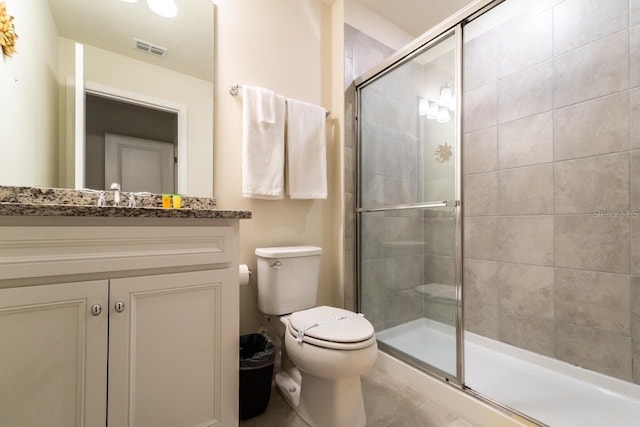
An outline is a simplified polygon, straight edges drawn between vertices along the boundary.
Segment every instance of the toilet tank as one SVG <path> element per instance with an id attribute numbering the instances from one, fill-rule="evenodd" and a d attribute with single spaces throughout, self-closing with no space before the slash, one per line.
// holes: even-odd
<path id="1" fill-rule="evenodd" d="M 316 306 L 319 281 L 321 247 L 312 246 L 290 246 L 288 247 L 278 247 L 258 248 L 254 251 L 257 256 L 258 290 L 258 302 L 259 308 L 262 313 L 273 315 L 282 315 Z"/>

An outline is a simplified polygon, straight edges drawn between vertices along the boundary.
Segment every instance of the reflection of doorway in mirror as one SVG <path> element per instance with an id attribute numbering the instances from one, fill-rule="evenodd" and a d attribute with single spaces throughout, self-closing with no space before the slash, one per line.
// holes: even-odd
<path id="1" fill-rule="evenodd" d="M 144 177 L 131 178 L 138 181 L 135 185 L 121 186 L 124 191 L 175 192 L 186 193 L 186 107 L 173 103 L 143 96 L 87 82 L 85 101 L 85 137 L 84 146 L 85 172 L 83 178 L 85 188 L 100 189 L 108 189 L 113 181 L 122 183 L 124 170 L 117 170 L 118 179 L 108 178 L 106 172 L 106 134 L 115 134 L 167 144 L 165 149 L 157 150 L 155 156 L 164 153 L 156 159 L 163 164 L 163 170 L 157 170 L 163 183 L 156 183 L 149 187 L 142 184 Z M 120 159 L 120 166 L 132 165 L 140 161 L 148 161 L 152 157 L 140 155 L 145 154 L 151 155 L 148 147 L 143 149 L 141 145 L 134 149 L 129 145 L 119 145 L 120 155 L 129 156 Z M 160 163 L 151 163 L 141 167 L 148 168 L 158 168 Z M 126 175 L 132 177 L 133 168 Z M 149 170 L 148 176 L 156 173 Z"/>
<path id="2" fill-rule="evenodd" d="M 158 194 L 163 193 L 175 193 L 174 165 L 175 153 L 175 145 L 168 142 L 158 141 L 106 133 L 105 138 L 105 146 L 104 175 L 105 189 L 109 187 L 112 182 L 120 183 L 122 191 L 137 192 L 145 191 Z"/>

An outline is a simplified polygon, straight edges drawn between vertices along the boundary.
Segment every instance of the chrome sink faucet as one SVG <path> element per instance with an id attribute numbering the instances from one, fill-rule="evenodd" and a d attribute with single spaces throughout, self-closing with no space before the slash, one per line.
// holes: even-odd
<path id="1" fill-rule="evenodd" d="M 114 190 L 113 195 L 113 206 L 120 206 L 121 198 L 121 187 L 119 183 L 115 182 L 111 184 L 110 189 Z"/>

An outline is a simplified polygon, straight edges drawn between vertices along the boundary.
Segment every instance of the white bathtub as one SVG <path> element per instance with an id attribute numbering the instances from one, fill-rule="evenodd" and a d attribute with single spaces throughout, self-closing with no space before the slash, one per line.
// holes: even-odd
<path id="1" fill-rule="evenodd" d="M 640 386 L 599 374 L 579 367 L 471 333 L 465 332 L 465 385 L 491 399 L 552 427 L 623 427 L 640 426 Z M 455 331 L 453 327 L 427 319 L 419 319 L 377 333 L 380 341 L 414 357 L 448 372 L 455 372 Z"/>

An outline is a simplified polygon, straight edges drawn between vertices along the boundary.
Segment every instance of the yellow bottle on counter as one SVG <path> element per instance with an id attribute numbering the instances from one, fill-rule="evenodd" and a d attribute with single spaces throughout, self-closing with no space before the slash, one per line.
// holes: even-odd
<path id="1" fill-rule="evenodd" d="M 176 209 L 180 209 L 181 207 L 181 195 L 179 194 L 173 194 L 172 198 L 173 200 L 173 208 Z"/>
<path id="2" fill-rule="evenodd" d="M 172 208 L 171 207 L 172 199 L 172 195 L 170 194 L 162 194 L 162 207 L 166 209 Z"/>

